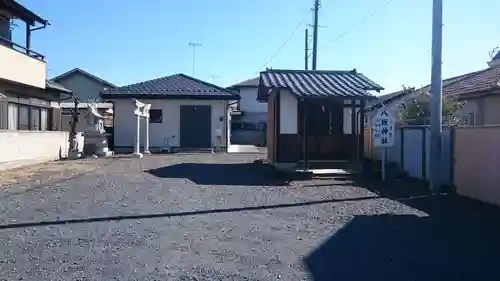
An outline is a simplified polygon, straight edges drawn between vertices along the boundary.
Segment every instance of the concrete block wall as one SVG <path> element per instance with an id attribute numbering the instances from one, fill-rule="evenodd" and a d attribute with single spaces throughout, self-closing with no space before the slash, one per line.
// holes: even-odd
<path id="1" fill-rule="evenodd" d="M 0 131 L 0 170 L 2 170 L 19 167 L 25 165 L 33 164 L 67 157 L 69 146 L 69 133 L 60 131 L 46 131 L 42 132 L 32 131 Z"/>

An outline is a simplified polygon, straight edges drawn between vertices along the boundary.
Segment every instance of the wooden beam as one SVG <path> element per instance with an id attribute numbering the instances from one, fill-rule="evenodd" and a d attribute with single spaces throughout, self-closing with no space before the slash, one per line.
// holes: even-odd
<path id="1" fill-rule="evenodd" d="M 281 130 L 280 126 L 281 114 L 281 108 L 280 104 L 281 104 L 281 94 L 279 89 L 274 93 L 275 97 L 274 101 L 275 107 L 275 133 L 276 131 L 275 140 L 275 144 L 276 144 L 274 149 L 275 151 L 275 162 L 279 162 L 280 158 L 280 134 Z"/>
<path id="2" fill-rule="evenodd" d="M 356 108 L 355 99 L 351 100 L 351 123 L 352 143 L 355 150 L 353 154 L 353 160 L 357 160 L 358 156 L 357 157 L 358 150 L 356 130 L 357 129 L 356 122 Z"/>
<path id="3" fill-rule="evenodd" d="M 308 134 L 307 121 L 308 107 L 308 103 L 305 101 L 303 101 L 303 107 L 302 105 L 303 111 L 303 159 L 303 167 L 304 171 L 308 171 Z"/>
<path id="4" fill-rule="evenodd" d="M 362 161 L 364 158 L 364 154 L 365 130 L 364 126 L 365 122 L 364 123 L 365 117 L 365 111 L 363 110 L 365 106 L 365 100 L 362 100 L 361 103 L 361 107 L 359 117 L 360 115 L 359 122 L 359 126 L 360 130 L 359 135 L 359 160 L 361 164 L 362 162 Z"/>

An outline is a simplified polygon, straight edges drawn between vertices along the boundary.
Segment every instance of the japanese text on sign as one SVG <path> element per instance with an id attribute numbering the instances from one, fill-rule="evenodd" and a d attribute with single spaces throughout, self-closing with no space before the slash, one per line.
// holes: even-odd
<path id="1" fill-rule="evenodd" d="M 373 145 L 377 147 L 387 147 L 394 146 L 395 130 L 395 120 L 388 111 L 385 107 L 384 107 L 379 110 L 374 118 L 373 117 L 372 127 Z"/>

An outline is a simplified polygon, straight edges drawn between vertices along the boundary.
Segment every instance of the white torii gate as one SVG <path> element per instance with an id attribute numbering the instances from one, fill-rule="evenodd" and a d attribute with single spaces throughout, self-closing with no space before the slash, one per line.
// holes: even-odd
<path id="1" fill-rule="evenodd" d="M 141 117 L 144 117 L 146 122 L 145 127 L 145 137 L 144 150 L 144 154 L 150 154 L 149 147 L 149 111 L 152 104 L 146 104 L 136 99 L 132 100 L 134 101 L 136 108 L 134 112 L 136 116 L 136 127 L 135 146 L 133 155 L 142 159 L 143 155 L 140 151 L 140 123 Z"/>

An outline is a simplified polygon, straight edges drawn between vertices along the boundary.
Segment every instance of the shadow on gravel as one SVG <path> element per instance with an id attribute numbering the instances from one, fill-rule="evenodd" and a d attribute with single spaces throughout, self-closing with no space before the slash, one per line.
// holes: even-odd
<path id="1" fill-rule="evenodd" d="M 235 208 L 212 209 L 181 212 L 162 213 L 150 214 L 124 215 L 117 216 L 97 217 L 61 220 L 25 222 L 0 225 L 0 230 L 8 229 L 21 228 L 44 226 L 65 225 L 98 222 L 120 221 L 125 220 L 137 220 L 157 218 L 166 218 L 188 216 L 224 213 L 234 212 L 255 211 L 271 209 L 286 208 L 306 206 L 321 204 L 345 202 L 357 202 L 367 200 L 371 200 L 379 198 L 379 196 L 364 196 L 366 197 L 361 197 L 338 199 L 332 199 L 289 203 L 270 205 L 264 205 L 250 206 Z"/>
<path id="2" fill-rule="evenodd" d="M 498 222 L 496 227 L 492 227 L 492 223 L 478 223 L 465 220 L 456 221 L 443 217 L 420 217 L 408 215 L 381 215 L 377 216 L 357 216 L 306 258 L 305 262 L 315 281 L 347 280 L 351 281 L 358 280 L 399 280 L 498 280 L 500 273 L 500 248 Z"/>
<path id="3" fill-rule="evenodd" d="M 383 197 L 389 198 L 425 212 L 429 216 L 423 217 L 408 215 L 391 215 L 357 216 L 306 257 L 304 261 L 315 281 L 348 280 L 399 280 L 499 280 L 500 270 L 500 208 L 451 194 L 431 195 L 420 184 L 410 181 L 395 181 L 383 184 L 368 177 L 353 178 L 353 183 L 371 190 Z M 397 198 L 402 196 L 411 197 L 403 201 Z"/>
<path id="4" fill-rule="evenodd" d="M 283 186 L 289 184 L 289 180 L 277 178 L 273 175 L 273 171 L 264 166 L 253 163 L 182 163 L 145 171 L 152 175 L 161 178 L 182 178 L 187 179 L 196 184 L 203 185 L 227 185 L 250 186 Z"/>

